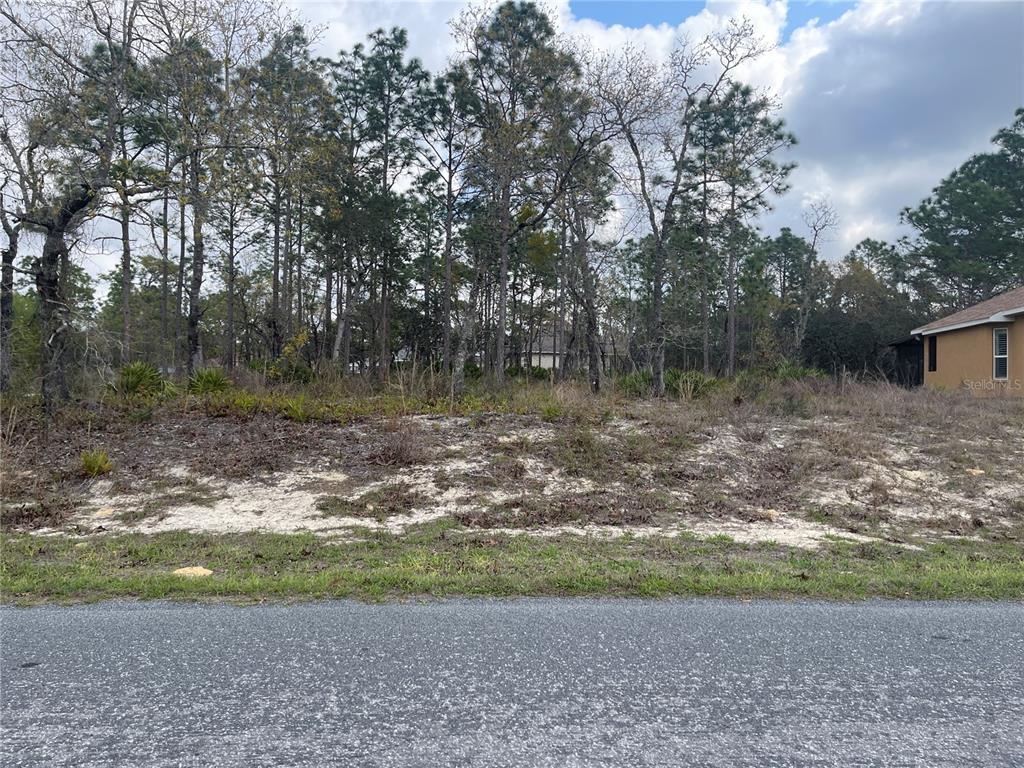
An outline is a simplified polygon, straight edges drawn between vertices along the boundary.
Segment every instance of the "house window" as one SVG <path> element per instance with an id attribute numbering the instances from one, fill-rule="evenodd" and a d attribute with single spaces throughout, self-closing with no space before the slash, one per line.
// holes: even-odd
<path id="1" fill-rule="evenodd" d="M 937 336 L 933 335 L 928 337 L 928 372 L 937 372 Z"/>
<path id="2" fill-rule="evenodd" d="M 1009 367 L 1008 328 L 998 328 L 993 330 L 993 378 L 996 380 L 1008 380 Z"/>

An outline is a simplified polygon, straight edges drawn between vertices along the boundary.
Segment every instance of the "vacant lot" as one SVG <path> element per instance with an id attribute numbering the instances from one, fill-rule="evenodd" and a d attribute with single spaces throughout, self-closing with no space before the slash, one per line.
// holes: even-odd
<path id="1" fill-rule="evenodd" d="M 112 401 L 66 414 L 48 430 L 12 412 L 4 472 L 5 594 L 25 599 L 133 594 L 317 594 L 685 592 L 1024 596 L 1024 404 L 871 386 L 803 381 L 780 384 L 756 393 L 719 392 L 698 400 L 649 401 L 610 396 L 594 398 L 574 387 L 533 386 L 455 403 L 407 400 L 393 397 L 291 399 L 239 392 L 145 404 Z M 193 564 L 215 571 L 208 580 L 187 583 L 169 571 Z M 107 454 L 99 468 L 82 461 L 89 452 Z"/>

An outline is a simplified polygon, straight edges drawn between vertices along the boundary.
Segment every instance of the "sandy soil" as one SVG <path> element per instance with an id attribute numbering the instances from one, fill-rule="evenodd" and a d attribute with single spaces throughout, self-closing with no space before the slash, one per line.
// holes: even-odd
<path id="1" fill-rule="evenodd" d="M 904 429 L 879 429 L 853 420 L 774 418 L 745 413 L 726 419 L 695 415 L 681 405 L 666 405 L 655 411 L 645 408 L 595 424 L 546 424 L 535 417 L 504 415 L 478 419 L 414 416 L 403 420 L 352 425 L 298 424 L 272 418 L 243 422 L 197 415 L 126 426 L 115 418 L 83 440 L 71 429 L 49 476 L 28 457 L 5 489 L 8 509 L 28 509 L 61 492 L 67 500 L 62 515 L 25 517 L 36 532 L 99 535 L 120 531 L 299 532 L 349 539 L 381 530 L 396 533 L 442 518 L 453 518 L 468 528 L 544 536 L 566 533 L 600 536 L 694 535 L 813 548 L 830 539 L 906 541 L 909 536 L 963 536 L 1016 524 L 1024 514 L 1024 435 L 1002 436 L 995 444 L 937 438 L 908 424 Z M 83 445 L 109 445 L 115 471 L 102 479 L 82 481 L 70 469 Z"/>

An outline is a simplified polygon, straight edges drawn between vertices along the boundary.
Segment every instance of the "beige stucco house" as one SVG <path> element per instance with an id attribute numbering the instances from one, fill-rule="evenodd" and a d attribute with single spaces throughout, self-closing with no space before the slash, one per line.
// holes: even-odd
<path id="1" fill-rule="evenodd" d="M 1024 396 L 1024 286 L 915 329 L 911 333 L 924 341 L 924 385 L 933 388 L 964 389 L 981 396 L 1006 395 Z"/>

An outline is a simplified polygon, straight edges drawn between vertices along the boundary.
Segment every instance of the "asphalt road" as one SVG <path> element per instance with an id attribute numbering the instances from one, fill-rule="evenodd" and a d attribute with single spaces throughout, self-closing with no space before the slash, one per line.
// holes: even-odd
<path id="1" fill-rule="evenodd" d="M 252 607 L 127 604 L 1 610 L 0 764 L 7 766 L 598 766 L 1024 766 L 1024 605 L 879 602 L 850 605 L 756 601 L 477 600 L 371 606 L 346 602 Z"/>

